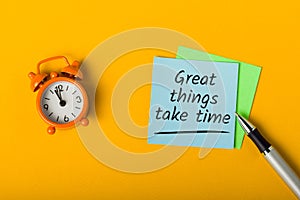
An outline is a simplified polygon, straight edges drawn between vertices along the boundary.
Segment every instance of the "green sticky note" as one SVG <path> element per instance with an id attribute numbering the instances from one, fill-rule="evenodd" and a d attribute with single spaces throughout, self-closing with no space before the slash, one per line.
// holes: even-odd
<path id="1" fill-rule="evenodd" d="M 176 58 L 194 60 L 208 61 L 221 62 L 235 62 L 239 63 L 239 71 L 238 86 L 237 103 L 237 107 L 236 109 L 238 113 L 247 118 L 249 117 L 256 90 L 260 75 L 261 69 L 260 67 L 246 63 L 231 59 L 212 54 L 209 54 L 205 52 L 180 46 L 178 49 Z M 242 145 L 244 136 L 244 132 L 236 120 L 236 126 L 235 139 L 234 148 L 240 149 Z"/>

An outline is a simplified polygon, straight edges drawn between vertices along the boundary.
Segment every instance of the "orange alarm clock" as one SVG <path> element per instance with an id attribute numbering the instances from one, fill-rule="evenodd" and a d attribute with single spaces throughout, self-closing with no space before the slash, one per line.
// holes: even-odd
<path id="1" fill-rule="evenodd" d="M 47 130 L 47 132 L 54 135 L 56 128 L 69 128 L 79 123 L 84 126 L 87 126 L 89 122 L 87 118 L 88 104 L 88 98 L 85 89 L 79 84 L 77 80 L 81 80 L 83 77 L 82 73 L 79 69 L 81 64 L 77 61 L 74 61 L 70 66 L 68 59 L 64 56 L 54 56 L 40 61 L 37 65 L 37 73 L 30 72 L 28 75 L 31 80 L 31 90 L 34 92 L 38 91 L 36 102 L 36 106 L 39 114 L 46 123 L 50 125 Z M 56 72 L 51 72 L 50 75 L 45 73 L 40 73 L 40 66 L 44 63 L 59 59 L 63 59 L 67 65 L 62 69 L 60 74 Z"/>

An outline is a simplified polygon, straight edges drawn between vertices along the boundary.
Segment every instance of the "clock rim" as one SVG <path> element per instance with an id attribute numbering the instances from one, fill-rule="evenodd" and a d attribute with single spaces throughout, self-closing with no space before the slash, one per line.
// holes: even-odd
<path id="1" fill-rule="evenodd" d="M 67 128 L 75 126 L 75 125 L 83 119 L 86 118 L 89 105 L 87 94 L 85 90 L 81 84 L 74 80 L 66 77 L 54 77 L 43 84 L 40 89 L 37 96 L 36 102 L 36 106 L 39 114 L 43 120 L 44 121 L 48 124 L 57 128 Z M 67 123 L 61 124 L 52 121 L 45 116 L 40 105 L 41 105 L 41 101 L 42 95 L 47 87 L 53 83 L 57 82 L 59 81 L 64 81 L 68 82 L 77 86 L 81 92 L 83 97 L 83 108 L 81 112 L 77 118 Z"/>

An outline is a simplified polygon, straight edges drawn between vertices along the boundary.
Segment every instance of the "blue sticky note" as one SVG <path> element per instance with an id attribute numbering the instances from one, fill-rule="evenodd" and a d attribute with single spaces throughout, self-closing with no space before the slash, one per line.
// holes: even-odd
<path id="1" fill-rule="evenodd" d="M 157 144 L 187 146 L 193 146 L 209 148 L 233 148 L 234 144 L 235 124 L 235 117 L 237 93 L 238 72 L 239 64 L 237 63 L 200 61 L 155 57 L 153 66 L 151 96 L 149 125 L 148 128 L 148 144 Z"/>

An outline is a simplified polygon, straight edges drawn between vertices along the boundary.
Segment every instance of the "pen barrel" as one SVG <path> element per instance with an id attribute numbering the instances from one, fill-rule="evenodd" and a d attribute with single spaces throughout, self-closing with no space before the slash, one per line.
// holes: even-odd
<path id="1" fill-rule="evenodd" d="M 272 147 L 270 147 L 269 152 L 264 152 L 265 156 L 264 155 L 265 158 L 274 169 L 277 173 L 284 181 L 289 187 L 292 191 L 297 197 L 299 200 L 300 198 L 300 180 L 298 176 L 297 175 L 286 162 L 276 150 Z"/>
<path id="2" fill-rule="evenodd" d="M 269 149 L 271 146 L 271 144 L 262 136 L 258 130 L 258 129 L 255 128 L 255 129 L 248 133 L 248 137 L 253 141 L 261 153 L 267 151 L 269 151 Z"/>

